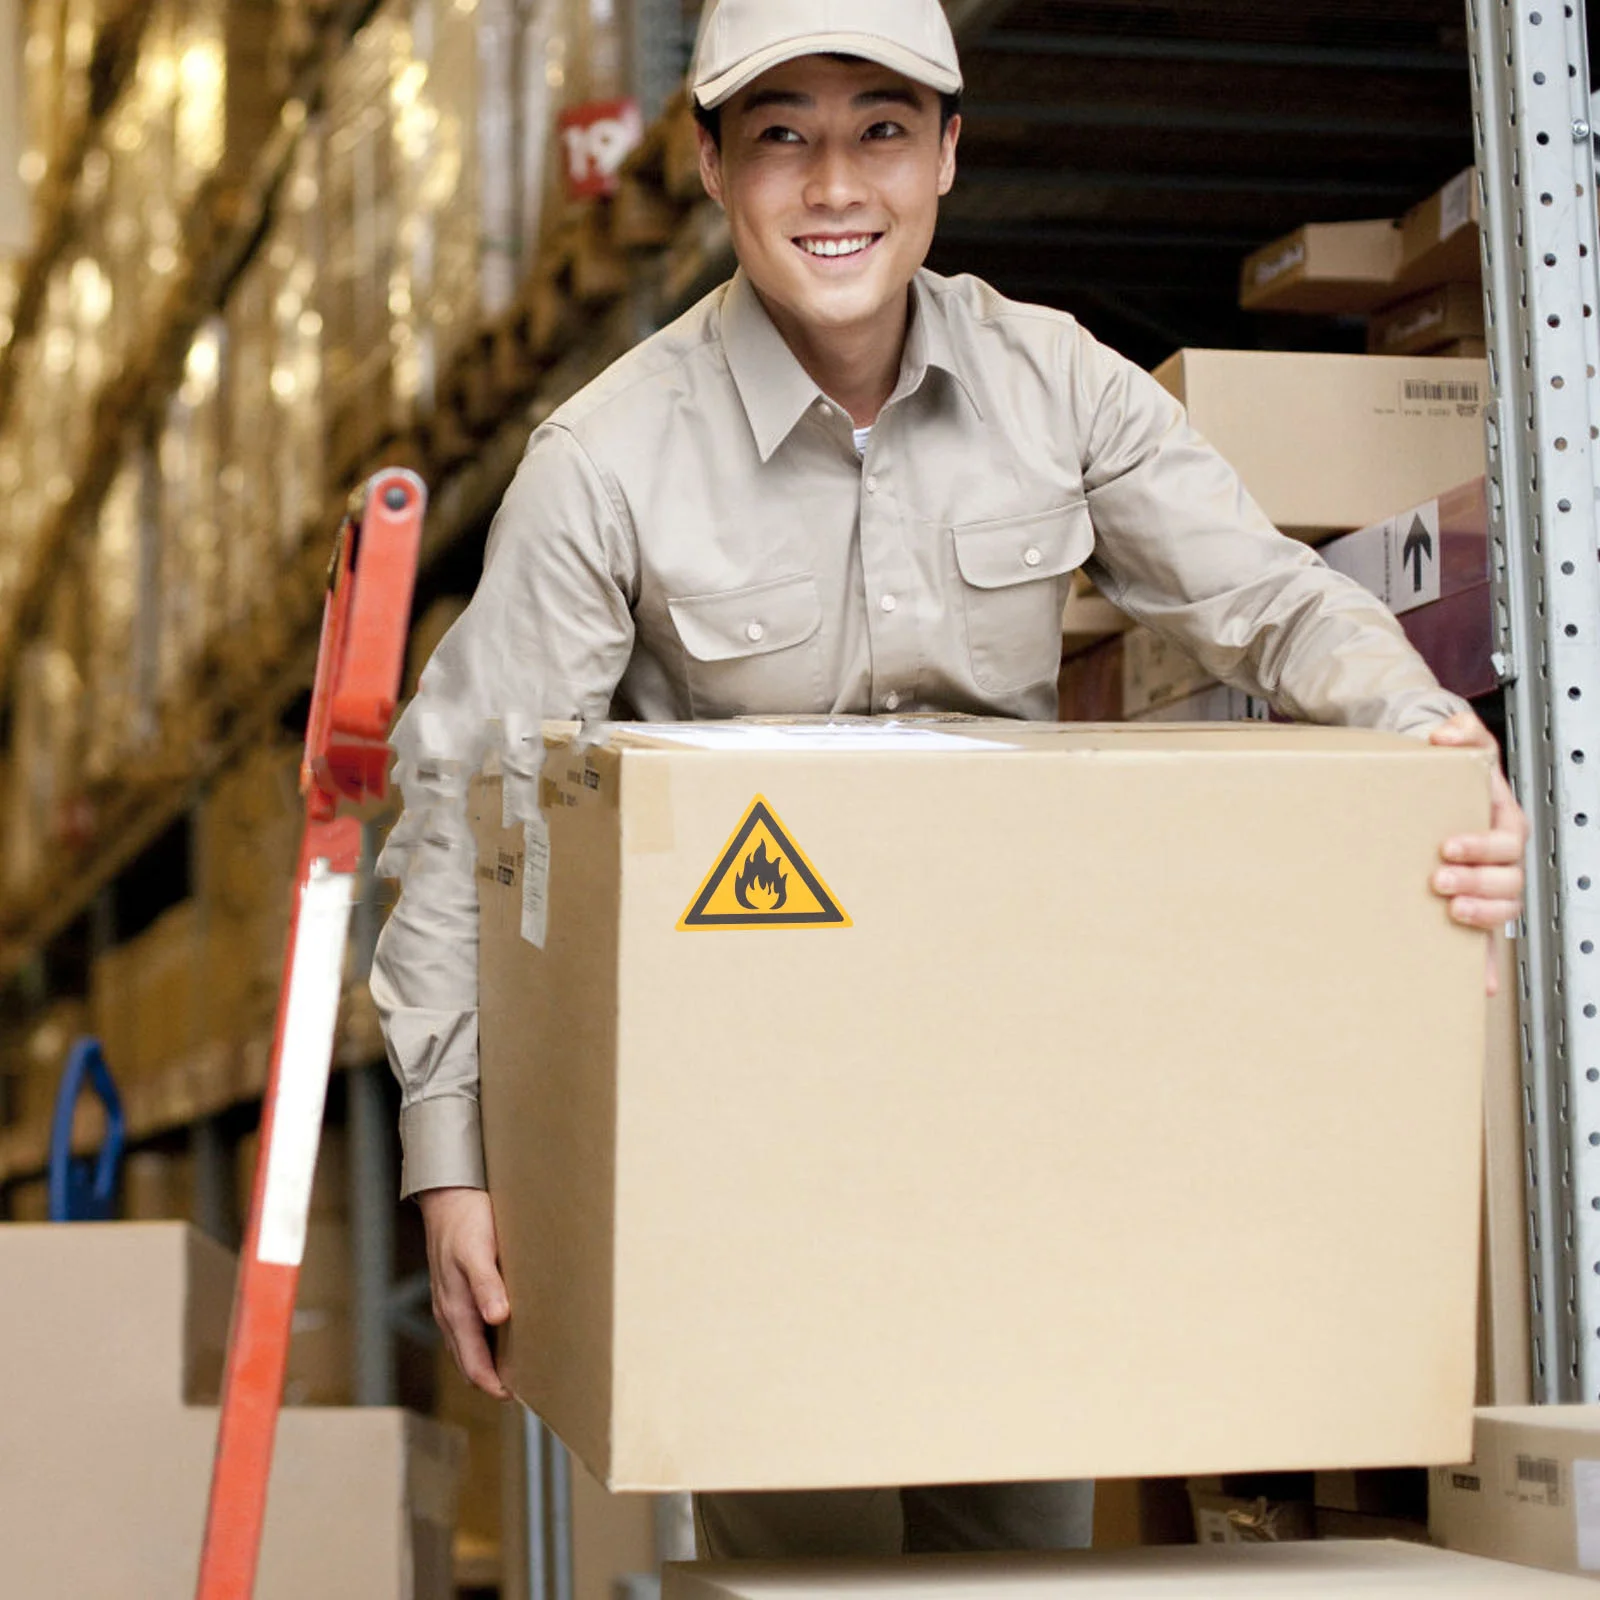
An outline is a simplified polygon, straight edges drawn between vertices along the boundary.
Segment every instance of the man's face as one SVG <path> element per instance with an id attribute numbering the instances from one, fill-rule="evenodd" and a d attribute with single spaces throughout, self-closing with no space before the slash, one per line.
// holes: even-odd
<path id="1" fill-rule="evenodd" d="M 882 315 L 903 315 L 906 288 L 925 258 L 933 237 L 939 199 L 953 183 L 959 118 L 941 135 L 939 99 L 934 91 L 873 63 L 811 56 L 772 68 L 722 106 L 721 149 L 701 130 L 701 169 L 707 190 L 725 209 L 737 258 L 767 304 L 817 335 L 867 325 Z"/>

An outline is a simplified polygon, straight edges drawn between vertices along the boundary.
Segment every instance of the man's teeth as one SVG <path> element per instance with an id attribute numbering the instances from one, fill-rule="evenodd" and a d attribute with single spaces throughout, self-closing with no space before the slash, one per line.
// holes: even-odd
<path id="1" fill-rule="evenodd" d="M 867 248 L 875 240 L 873 234 L 847 239 L 827 239 L 805 238 L 798 241 L 805 252 L 819 256 L 834 257 L 857 253 Z"/>

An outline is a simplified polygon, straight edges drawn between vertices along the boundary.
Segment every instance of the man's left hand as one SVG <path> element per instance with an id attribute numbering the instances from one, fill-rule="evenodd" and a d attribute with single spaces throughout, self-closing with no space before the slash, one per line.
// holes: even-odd
<path id="1" fill-rule="evenodd" d="M 1500 768 L 1498 743 L 1478 718 L 1465 711 L 1430 731 L 1430 743 L 1444 746 L 1481 748 L 1494 752 L 1497 760 L 1493 771 L 1490 832 L 1457 836 L 1446 840 L 1441 851 L 1444 864 L 1435 873 L 1431 882 L 1435 892 L 1448 900 L 1451 918 L 1466 926 L 1492 931 L 1521 916 L 1524 885 L 1523 858 L 1531 829 Z M 1489 994 L 1498 993 L 1498 976 L 1491 951 L 1488 984 Z"/>

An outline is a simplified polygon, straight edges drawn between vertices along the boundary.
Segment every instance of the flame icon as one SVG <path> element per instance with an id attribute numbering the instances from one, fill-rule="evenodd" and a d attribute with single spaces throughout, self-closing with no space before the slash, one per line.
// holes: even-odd
<path id="1" fill-rule="evenodd" d="M 786 875 L 781 872 L 782 858 L 769 859 L 766 852 L 766 842 L 762 841 L 755 852 L 747 858 L 741 871 L 734 882 L 734 891 L 739 904 L 747 910 L 761 912 L 777 911 L 783 907 L 788 896 Z"/>

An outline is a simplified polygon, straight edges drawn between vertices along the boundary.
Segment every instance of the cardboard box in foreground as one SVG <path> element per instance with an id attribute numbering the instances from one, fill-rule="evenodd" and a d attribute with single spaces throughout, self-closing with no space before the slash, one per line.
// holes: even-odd
<path id="1" fill-rule="evenodd" d="M 479 791 L 482 1094 L 489 1172 L 514 1315 L 501 1348 L 510 1383 L 612 1488 L 774 1488 L 1160 1474 L 1448 1460 L 1466 1454 L 1473 1389 L 1482 1110 L 1483 952 L 1427 887 L 1442 838 L 1486 822 L 1489 776 L 1482 758 L 1396 737 L 1311 728 L 722 725 L 615 728 L 602 743 L 550 754 L 540 819 L 505 818 L 497 786 Z"/>
<path id="2" fill-rule="evenodd" d="M 1406 1600 L 1425 1595 L 1479 1597 L 1483 1600 L 1576 1600 L 1594 1592 L 1580 1580 L 1398 1542 L 1362 1541 L 1234 1544 L 1051 1554 L 915 1557 L 899 1561 L 690 1564 L 667 1566 L 662 1600 L 885 1600 L 915 1594 L 919 1600 L 972 1600 L 978 1596 L 1003 1594 L 1011 1600 L 1205 1600 Z"/>
<path id="3" fill-rule="evenodd" d="M 1184 349 L 1157 368 L 1153 375 L 1184 404 L 1194 425 L 1237 470 L 1246 487 L 1277 527 L 1314 541 L 1329 533 L 1363 527 L 1484 473 L 1485 454 L 1482 405 L 1487 393 L 1486 362 L 1471 359 Z"/>
<path id="4" fill-rule="evenodd" d="M 1466 1465 L 1435 1467 L 1430 1480 L 1430 1532 L 1436 1542 L 1453 1549 L 1573 1574 L 1600 1575 L 1600 1404 L 1490 1407 L 1477 1412 L 1472 1459 Z"/>

